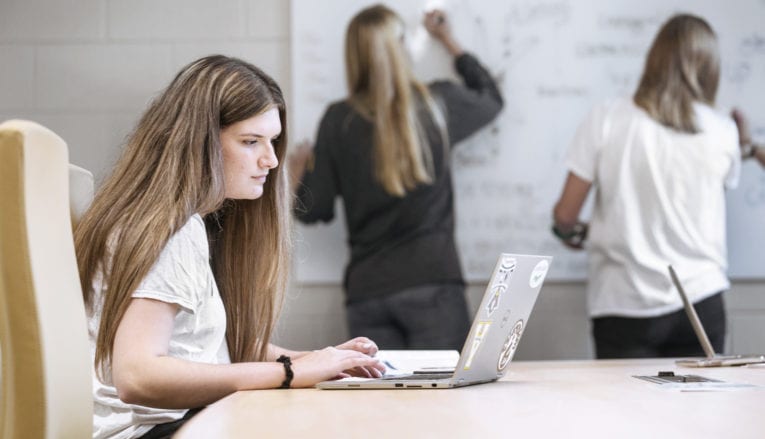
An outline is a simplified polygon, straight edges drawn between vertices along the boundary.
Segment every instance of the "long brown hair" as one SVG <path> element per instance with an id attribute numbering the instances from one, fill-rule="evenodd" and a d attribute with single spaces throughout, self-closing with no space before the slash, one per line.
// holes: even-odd
<path id="1" fill-rule="evenodd" d="M 360 11 L 352 20 L 347 30 L 345 43 L 347 80 L 349 92 L 349 102 L 361 113 L 373 121 L 374 161 L 376 179 L 390 195 L 402 196 L 420 184 L 433 182 L 433 163 L 426 132 L 419 119 L 419 114 L 423 109 L 440 130 L 443 143 L 447 141 L 442 113 L 437 107 L 427 87 L 417 81 L 410 69 L 402 42 L 404 26 L 402 20 L 390 9 L 381 5 L 376 5 Z"/>
<path id="2" fill-rule="evenodd" d="M 663 25 L 656 37 L 648 54 L 642 78 L 633 98 L 635 103 L 646 111 L 649 115 L 662 124 L 680 131 L 690 133 L 699 132 L 694 119 L 693 102 L 697 101 L 713 106 L 715 101 L 719 80 L 719 54 L 716 36 L 710 25 L 703 19 L 692 15 L 680 14 L 672 17 Z"/>
<path id="3" fill-rule="evenodd" d="M 237 362 L 264 359 L 286 285 L 289 257 L 289 212 L 285 174 L 280 167 L 272 170 L 261 198 L 254 200 L 226 200 L 220 139 L 221 129 L 274 108 L 278 109 L 283 131 L 274 144 L 277 160 L 283 161 L 287 144 L 286 107 L 282 92 L 275 81 L 255 66 L 238 59 L 217 55 L 200 59 L 183 68 L 168 87 L 152 102 L 136 126 L 111 176 L 107 178 L 75 231 L 76 252 L 85 302 L 93 310 L 93 278 L 100 273 L 106 286 L 96 344 L 95 363 L 100 372 L 111 359 L 116 331 L 131 300 L 131 295 L 156 261 L 169 239 L 196 213 L 205 217 L 210 241 L 212 269 L 226 310 L 227 322 L 226 336 L 231 360 Z"/>

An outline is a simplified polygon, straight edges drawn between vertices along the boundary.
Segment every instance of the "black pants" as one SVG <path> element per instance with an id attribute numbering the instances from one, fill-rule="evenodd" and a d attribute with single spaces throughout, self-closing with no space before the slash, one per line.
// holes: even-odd
<path id="1" fill-rule="evenodd" d="M 674 357 L 705 356 L 684 309 L 669 314 L 652 318 L 602 317 L 592 319 L 592 330 L 595 342 L 596 354 L 598 359 L 615 358 L 641 358 Z M 696 311 L 715 351 L 721 354 L 724 350 L 724 341 L 726 330 L 726 319 L 722 292 L 694 304 Z"/>
<path id="2" fill-rule="evenodd" d="M 347 318 L 351 337 L 366 336 L 373 340 L 382 349 L 462 349 L 470 327 L 470 323 L 463 285 L 447 283 L 424 285 L 403 290 L 390 295 L 347 304 Z"/>
<path id="3" fill-rule="evenodd" d="M 189 409 L 184 417 L 175 421 L 156 425 L 144 435 L 140 439 L 170 439 L 181 426 L 204 408 Z"/>

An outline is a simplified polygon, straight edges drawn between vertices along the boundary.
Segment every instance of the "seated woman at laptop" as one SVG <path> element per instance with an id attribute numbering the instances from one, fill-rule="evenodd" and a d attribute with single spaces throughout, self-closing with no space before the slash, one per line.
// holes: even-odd
<path id="1" fill-rule="evenodd" d="M 638 89 L 632 97 L 610 101 L 595 108 L 580 125 L 567 156 L 568 176 L 560 198 L 554 209 L 555 233 L 570 247 L 581 248 L 586 235 L 589 255 L 588 303 L 598 358 L 704 355 L 667 273 L 667 263 L 674 265 L 709 334 L 716 351 L 723 352 L 725 317 L 722 294 L 730 285 L 726 275 L 725 189 L 737 184 L 740 158 L 736 128 L 731 119 L 715 111 L 713 107 L 718 86 L 720 66 L 716 36 L 710 26 L 701 18 L 689 15 L 676 15 L 663 25 L 650 48 Z M 595 191 L 595 201 L 589 227 L 579 221 L 580 210 L 590 190 Z"/>
<path id="2" fill-rule="evenodd" d="M 278 166 L 286 151 L 286 106 L 278 84 L 261 70 L 238 59 L 211 55 L 187 65 L 151 104 L 132 133 L 112 175 L 106 180 L 76 230 L 76 247 L 97 376 L 94 388 L 94 437 L 168 437 L 193 411 L 238 390 L 310 386 L 333 377 L 355 375 L 377 378 L 385 368 L 369 355 L 378 350 L 370 339 L 358 338 L 338 346 L 311 352 L 288 351 L 269 342 L 281 302 L 289 260 L 289 211 L 284 173 Z"/>

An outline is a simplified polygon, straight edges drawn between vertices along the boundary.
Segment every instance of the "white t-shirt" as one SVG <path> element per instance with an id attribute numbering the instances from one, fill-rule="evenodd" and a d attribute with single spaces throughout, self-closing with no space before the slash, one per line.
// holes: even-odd
<path id="1" fill-rule="evenodd" d="M 588 296 L 589 315 L 593 317 L 609 315 L 633 317 L 654 317 L 681 309 L 683 304 L 669 277 L 666 265 L 673 264 L 692 301 L 696 302 L 728 288 L 727 269 L 725 188 L 736 187 L 741 166 L 737 130 L 732 120 L 722 116 L 706 105 L 694 104 L 696 122 L 701 132 L 697 134 L 682 133 L 659 124 L 629 99 L 619 99 L 596 107 L 579 127 L 566 159 L 568 169 L 579 177 L 593 183 L 595 197 L 588 238 L 589 269 Z"/>
<path id="2" fill-rule="evenodd" d="M 169 356 L 201 363 L 221 364 L 230 362 L 225 338 L 226 322 L 225 311 L 209 263 L 209 248 L 204 224 L 200 215 L 194 215 L 179 231 L 170 238 L 155 264 L 136 290 L 132 293 L 132 298 L 147 298 L 179 305 L 169 345 Z M 171 422 L 182 418 L 187 410 L 173 410 L 157 409 L 124 403 L 119 399 L 109 369 L 103 383 L 93 373 L 94 399 L 94 438 L 132 438 L 142 436 L 157 424 Z M 93 281 L 94 311 L 87 316 L 91 343 L 91 354 L 94 355 L 95 343 L 102 310 L 102 297 L 105 287 L 99 274 Z"/>

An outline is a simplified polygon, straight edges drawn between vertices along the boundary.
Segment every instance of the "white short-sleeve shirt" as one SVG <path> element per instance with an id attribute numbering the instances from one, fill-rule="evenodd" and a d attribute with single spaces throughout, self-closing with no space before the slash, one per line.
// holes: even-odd
<path id="1" fill-rule="evenodd" d="M 214 364 L 230 363 L 225 339 L 226 323 L 225 311 L 210 267 L 208 242 L 203 221 L 199 215 L 193 215 L 181 229 L 170 238 L 153 267 L 131 296 L 135 298 L 147 298 L 179 305 L 174 324 L 169 346 L 169 356 L 191 361 Z M 173 410 L 157 409 L 124 403 L 119 399 L 109 370 L 102 383 L 94 372 L 94 438 L 132 438 L 141 436 L 157 424 L 171 422 L 182 418 L 187 410 Z M 105 287 L 100 274 L 93 281 L 94 308 L 88 315 L 92 354 L 94 355 L 96 335 L 99 327 Z"/>
<path id="2" fill-rule="evenodd" d="M 706 105 L 694 104 L 696 122 L 700 130 L 697 134 L 683 133 L 661 125 L 630 100 L 625 98 L 608 102 L 595 108 L 580 125 L 566 158 L 567 168 L 579 177 L 592 183 L 595 197 L 588 238 L 588 306 L 591 317 L 610 315 L 633 317 L 654 317 L 681 309 L 682 303 L 669 278 L 667 265 L 672 263 L 692 301 L 696 302 L 728 288 L 727 269 L 725 189 L 736 187 L 740 170 L 740 154 L 735 123 Z"/>

